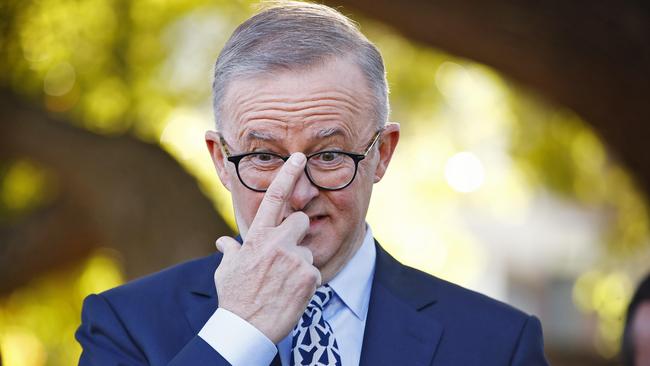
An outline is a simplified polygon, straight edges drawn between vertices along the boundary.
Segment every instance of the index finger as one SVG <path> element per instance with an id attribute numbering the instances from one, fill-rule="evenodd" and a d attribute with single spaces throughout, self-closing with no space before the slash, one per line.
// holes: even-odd
<path id="1" fill-rule="evenodd" d="M 276 227 L 280 222 L 280 218 L 284 205 L 289 197 L 294 188 L 296 182 L 304 170 L 304 165 L 306 161 L 306 156 L 302 153 L 294 153 L 281 168 L 277 175 L 271 183 L 265 194 L 250 228 L 251 231 L 259 227 Z"/>

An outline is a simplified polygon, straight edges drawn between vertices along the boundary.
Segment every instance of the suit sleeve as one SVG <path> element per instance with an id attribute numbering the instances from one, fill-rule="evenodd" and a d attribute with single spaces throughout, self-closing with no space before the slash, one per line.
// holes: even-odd
<path id="1" fill-rule="evenodd" d="M 520 333 L 518 341 L 511 359 L 510 365 L 515 366 L 548 366 L 548 362 L 545 357 L 541 322 L 534 316 L 529 316 Z"/>
<path id="2" fill-rule="evenodd" d="M 82 352 L 79 362 L 80 366 L 150 365 L 144 353 L 138 346 L 106 299 L 101 295 L 90 295 L 84 301 L 82 309 L 82 322 L 75 335 L 82 348 Z M 209 345 L 197 335 L 191 339 L 169 363 L 168 366 L 200 364 L 208 364 L 216 366 L 230 366 L 230 364 Z"/>

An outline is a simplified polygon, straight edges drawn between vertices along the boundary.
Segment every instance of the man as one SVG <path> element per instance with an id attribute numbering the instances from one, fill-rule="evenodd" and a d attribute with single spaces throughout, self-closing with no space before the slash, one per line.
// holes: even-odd
<path id="1" fill-rule="evenodd" d="M 329 7 L 302 3 L 281 3 L 253 16 L 236 29 L 217 59 L 213 89 L 217 131 L 206 132 L 206 142 L 220 180 L 231 193 L 241 238 L 221 237 L 216 241 L 220 254 L 189 262 L 86 299 L 77 337 L 83 348 L 80 364 L 227 365 L 545 365 L 540 321 L 508 306 L 400 264 L 375 242 L 365 219 L 373 185 L 383 178 L 399 138 L 399 125 L 386 122 L 388 114 L 387 86 L 383 62 L 378 50 L 361 34 L 351 21 Z"/>
<path id="2" fill-rule="evenodd" d="M 650 273 L 641 281 L 631 300 L 627 310 L 623 335 L 622 352 L 622 360 L 625 366 L 650 366 Z"/>

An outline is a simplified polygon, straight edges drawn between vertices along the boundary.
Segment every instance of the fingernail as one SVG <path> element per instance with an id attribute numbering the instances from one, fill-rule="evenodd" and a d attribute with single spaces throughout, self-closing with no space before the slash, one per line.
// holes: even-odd
<path id="1" fill-rule="evenodd" d="M 294 153 L 293 155 L 292 153 L 290 160 L 293 165 L 297 166 L 301 166 L 305 160 L 305 158 L 304 154 L 300 153 Z"/>
<path id="2" fill-rule="evenodd" d="M 221 246 L 220 241 L 218 238 L 215 243 L 217 250 L 222 251 L 222 247 Z"/>

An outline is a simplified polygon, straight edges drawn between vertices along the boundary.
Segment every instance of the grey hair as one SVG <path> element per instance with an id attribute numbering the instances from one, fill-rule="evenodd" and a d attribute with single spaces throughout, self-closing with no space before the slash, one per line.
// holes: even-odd
<path id="1" fill-rule="evenodd" d="M 228 85 L 236 78 L 247 78 L 274 71 L 303 69 L 317 65 L 333 57 L 349 57 L 358 65 L 364 76 L 373 95 L 373 117 L 379 128 L 387 122 L 389 112 L 388 91 L 385 69 L 382 57 L 375 45 L 364 36 L 354 22 L 336 10 L 323 5 L 293 1 L 276 1 L 238 26 L 225 45 L 216 61 L 212 89 L 216 125 L 219 129 L 223 103 Z"/>

